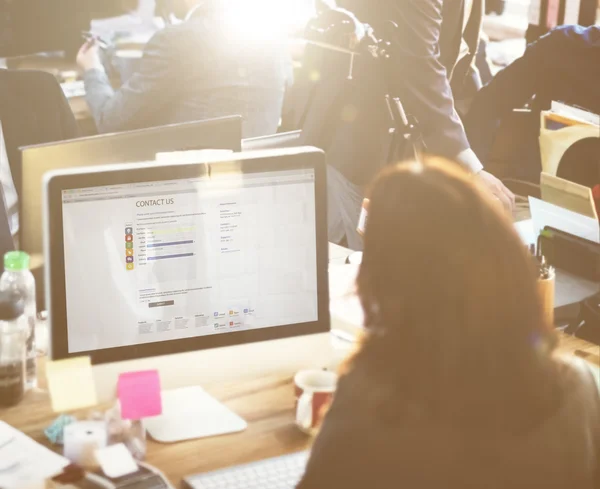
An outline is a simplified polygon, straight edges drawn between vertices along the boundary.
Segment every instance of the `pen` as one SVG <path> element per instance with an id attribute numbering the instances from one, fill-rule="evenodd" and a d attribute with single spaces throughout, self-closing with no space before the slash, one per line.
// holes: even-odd
<path id="1" fill-rule="evenodd" d="M 552 268 L 547 262 L 545 256 L 542 255 L 540 258 L 540 279 L 544 280 L 548 280 L 551 276 L 552 272 Z"/>
<path id="2" fill-rule="evenodd" d="M 86 31 L 82 31 L 82 36 L 87 42 L 93 41 L 97 42 L 100 47 L 104 49 L 107 49 L 110 45 L 100 37 L 95 35 L 90 32 Z"/>

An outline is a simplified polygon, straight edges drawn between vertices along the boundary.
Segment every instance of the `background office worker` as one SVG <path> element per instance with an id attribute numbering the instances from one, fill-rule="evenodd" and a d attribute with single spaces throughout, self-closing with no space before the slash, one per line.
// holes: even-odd
<path id="1" fill-rule="evenodd" d="M 509 218 L 464 171 L 446 161 L 431 160 L 423 164 L 408 164 L 386 168 L 371 190 L 363 260 L 356 285 L 365 315 L 366 336 L 340 379 L 335 398 L 312 449 L 307 469 L 298 489 L 478 488 L 495 489 L 565 488 L 592 489 L 600 482 L 600 382 L 597 369 L 580 359 L 558 359 L 553 353 L 557 340 L 553 325 L 546 323 L 536 286 L 537 268 L 515 232 Z"/>
<path id="2" fill-rule="evenodd" d="M 172 12 L 185 18 L 184 22 L 168 27 L 154 35 L 145 48 L 138 70 L 115 92 L 102 65 L 98 45 L 94 42 L 83 45 L 76 60 L 84 72 L 86 98 L 99 132 L 113 132 L 230 115 L 243 115 L 243 137 L 252 137 L 276 133 L 280 119 L 285 86 L 290 74 L 291 62 L 285 38 L 261 37 L 261 32 L 252 32 L 253 25 L 244 25 L 238 10 L 245 0 L 171 0 L 168 4 Z"/>
<path id="3" fill-rule="evenodd" d="M 480 161 L 471 149 L 463 126 L 455 108 L 455 99 L 465 99 L 471 97 L 480 85 L 477 72 L 474 67 L 474 58 L 477 51 L 484 6 L 484 0 L 337 0 L 337 5 L 354 13 L 360 21 L 370 24 L 377 32 L 386 32 L 386 22 L 392 21 L 399 25 L 392 37 L 388 36 L 393 45 L 395 70 L 393 85 L 407 112 L 416 117 L 429 152 L 457 161 L 471 172 L 510 210 L 514 204 L 514 195 L 494 176 L 484 170 Z M 330 238 L 335 239 L 336 220 L 344 226 L 348 243 L 356 243 L 357 237 L 352 235 L 362 199 L 362 186 L 371 180 L 379 166 L 377 161 L 359 161 L 348 163 L 347 157 L 343 168 L 337 168 L 349 182 L 344 182 L 336 170 L 332 171 L 330 181 L 339 182 L 340 196 L 335 198 L 339 212 L 330 212 Z M 369 127 L 357 127 L 356 132 L 345 141 L 353 149 L 346 152 L 358 154 L 372 142 L 363 140 L 366 134 L 372 134 Z M 366 178 L 352 178 L 356 170 L 345 171 L 348 166 L 372 165 L 371 170 L 362 172 Z M 351 216 L 350 222 L 345 222 L 347 216 Z M 387 110 L 382 103 L 381 111 Z"/>

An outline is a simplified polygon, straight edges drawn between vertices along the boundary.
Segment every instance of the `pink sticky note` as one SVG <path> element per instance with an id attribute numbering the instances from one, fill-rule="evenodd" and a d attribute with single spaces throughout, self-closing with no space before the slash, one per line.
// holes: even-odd
<path id="1" fill-rule="evenodd" d="M 160 382 L 159 373 L 155 370 L 144 371 L 124 373 L 119 376 L 117 391 L 121 406 L 121 415 L 123 419 L 137 420 L 148 417 L 157 416 L 162 413 L 162 408 Z"/>

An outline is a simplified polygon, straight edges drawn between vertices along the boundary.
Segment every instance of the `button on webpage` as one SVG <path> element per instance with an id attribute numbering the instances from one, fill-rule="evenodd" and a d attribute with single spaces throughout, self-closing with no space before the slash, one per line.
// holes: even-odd
<path id="1" fill-rule="evenodd" d="M 170 300 L 168 301 L 163 301 L 151 303 L 149 303 L 149 308 L 153 308 L 170 306 L 174 305 L 174 300 Z"/>

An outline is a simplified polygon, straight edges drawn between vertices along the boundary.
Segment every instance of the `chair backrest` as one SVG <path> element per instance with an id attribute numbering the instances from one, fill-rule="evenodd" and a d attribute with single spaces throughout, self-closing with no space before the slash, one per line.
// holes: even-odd
<path id="1" fill-rule="evenodd" d="M 0 119 L 3 125 L 5 142 L 12 175 L 18 192 L 21 188 L 21 163 L 19 147 L 24 146 L 75 138 L 79 135 L 78 125 L 58 81 L 51 74 L 39 71 L 27 70 L 0 70 Z"/>
<path id="2" fill-rule="evenodd" d="M 386 161 L 390 142 L 389 130 L 392 124 L 385 100 L 386 88 L 383 77 L 376 60 L 365 55 L 355 56 L 352 65 L 352 75 L 350 79 L 350 54 L 315 45 L 306 53 L 309 58 L 314 52 L 314 58 L 309 63 L 317 81 L 314 85 L 302 121 L 302 144 L 319 147 L 327 152 L 328 163 L 337 169 L 349 180 L 359 186 L 368 183 Z"/>

